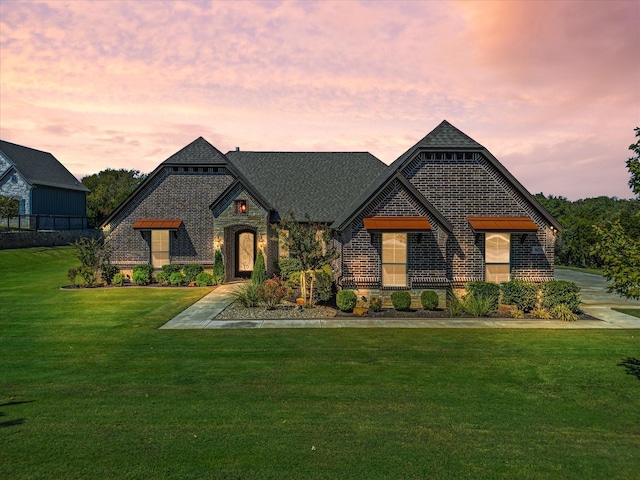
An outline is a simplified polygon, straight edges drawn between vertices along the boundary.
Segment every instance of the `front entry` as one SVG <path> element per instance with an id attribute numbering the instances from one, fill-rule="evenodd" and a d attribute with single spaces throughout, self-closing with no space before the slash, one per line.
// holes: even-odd
<path id="1" fill-rule="evenodd" d="M 237 277 L 246 278 L 251 276 L 254 266 L 256 251 L 256 234 L 252 231 L 245 230 L 243 231 L 237 232 L 235 237 L 236 263 L 235 276 Z"/>

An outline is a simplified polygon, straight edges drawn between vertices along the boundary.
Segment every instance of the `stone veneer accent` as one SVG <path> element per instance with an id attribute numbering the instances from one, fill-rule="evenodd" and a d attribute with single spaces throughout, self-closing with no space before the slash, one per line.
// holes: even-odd
<path id="1" fill-rule="evenodd" d="M 18 200 L 21 204 L 21 209 L 20 214 L 30 214 L 31 211 L 30 196 L 29 192 L 30 188 L 21 175 L 14 170 L 14 173 L 9 175 L 5 182 L 0 187 L 0 195 L 6 196 Z M 0 152 L 0 176 L 9 169 L 13 168 L 13 166 L 9 160 Z"/>

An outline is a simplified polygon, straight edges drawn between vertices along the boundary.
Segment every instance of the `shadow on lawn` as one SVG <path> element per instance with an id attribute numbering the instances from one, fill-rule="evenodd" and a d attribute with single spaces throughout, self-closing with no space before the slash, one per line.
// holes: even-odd
<path id="1" fill-rule="evenodd" d="M 9 420 L 4 422 L 0 422 L 0 428 L 5 428 L 13 426 L 22 425 L 26 419 L 20 417 L 19 419 Z M 30 403 L 34 402 L 35 400 L 29 401 L 14 401 L 5 403 L 0 405 L 0 407 L 10 406 L 23 404 Z M 0 416 L 5 416 L 5 412 L 0 412 Z"/>
<path id="2" fill-rule="evenodd" d="M 629 357 L 618 364 L 618 366 L 624 366 L 627 374 L 633 375 L 640 380 L 640 360 L 632 357 Z"/>

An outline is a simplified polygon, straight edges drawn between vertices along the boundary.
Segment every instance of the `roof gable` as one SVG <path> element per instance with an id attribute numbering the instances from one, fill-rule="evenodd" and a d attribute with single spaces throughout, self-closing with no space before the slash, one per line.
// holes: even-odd
<path id="1" fill-rule="evenodd" d="M 456 150 L 469 148 L 474 149 L 480 149 L 484 148 L 483 146 L 445 120 L 443 120 L 438 126 L 417 143 L 414 147 L 455 149 Z"/>
<path id="2" fill-rule="evenodd" d="M 354 199 L 386 168 L 385 164 L 368 152 L 269 152 L 231 151 L 225 155 L 234 164 L 242 175 L 266 200 L 281 216 L 291 212 L 300 220 L 308 218 L 313 221 L 324 222 L 332 222 L 343 210 Z"/>
<path id="3" fill-rule="evenodd" d="M 88 192 L 89 190 L 77 179 L 50 153 L 15 144 L 6 141 L 0 140 L 0 151 L 13 165 L 25 181 L 31 185 L 39 185 Z"/>
<path id="4" fill-rule="evenodd" d="M 225 156 L 216 148 L 202 137 L 201 136 L 165 160 L 162 164 L 186 164 L 190 165 L 197 164 L 210 164 L 227 163 Z"/>

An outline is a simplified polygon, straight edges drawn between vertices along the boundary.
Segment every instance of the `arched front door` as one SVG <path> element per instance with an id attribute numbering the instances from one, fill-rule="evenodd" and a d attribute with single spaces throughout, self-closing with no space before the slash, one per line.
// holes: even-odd
<path id="1" fill-rule="evenodd" d="M 256 237 L 255 232 L 247 230 L 236 233 L 235 248 L 236 246 L 236 268 L 235 277 L 250 277 L 253 271 L 256 252 Z"/>

